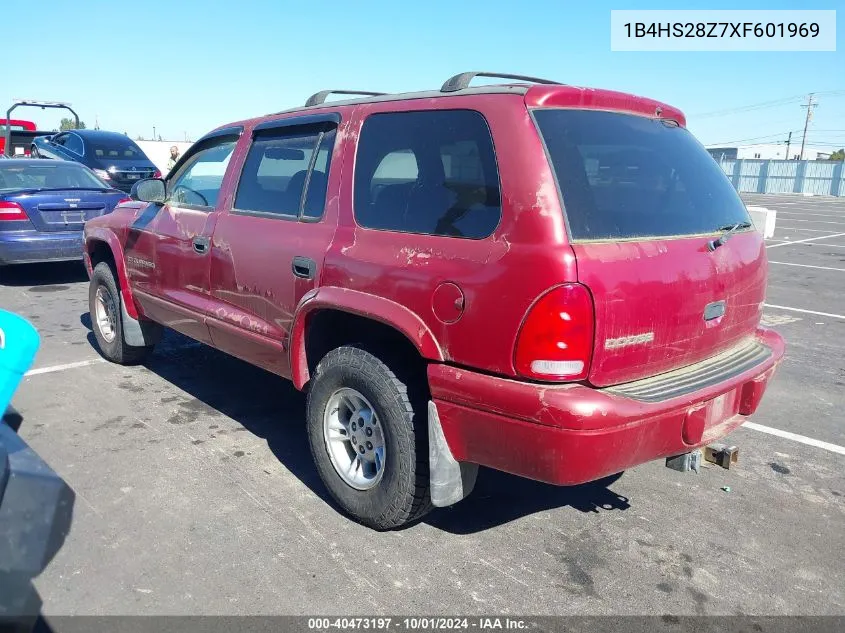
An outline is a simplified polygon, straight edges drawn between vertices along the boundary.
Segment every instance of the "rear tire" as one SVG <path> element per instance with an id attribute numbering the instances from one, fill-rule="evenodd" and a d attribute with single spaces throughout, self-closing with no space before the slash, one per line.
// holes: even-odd
<path id="1" fill-rule="evenodd" d="M 89 313 L 93 332 L 102 355 L 109 361 L 123 365 L 139 364 L 152 352 L 153 346 L 136 347 L 127 345 L 124 338 L 120 296 L 114 272 L 107 262 L 100 262 L 94 268 L 89 287 Z"/>
<path id="2" fill-rule="evenodd" d="M 409 394 L 409 385 L 399 379 L 394 371 L 378 357 L 358 347 L 344 346 L 329 352 L 316 366 L 308 394 L 306 415 L 310 448 L 320 477 L 332 496 L 345 512 L 361 523 L 378 530 L 394 529 L 420 518 L 430 510 L 426 409 L 423 403 Z"/>

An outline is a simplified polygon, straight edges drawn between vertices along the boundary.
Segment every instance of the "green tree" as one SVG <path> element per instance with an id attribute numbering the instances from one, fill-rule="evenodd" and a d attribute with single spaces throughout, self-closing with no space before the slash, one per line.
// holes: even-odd
<path id="1" fill-rule="evenodd" d="M 71 118 L 62 118 L 60 124 L 60 130 L 65 131 L 75 129 L 86 129 L 86 126 L 84 122 L 80 120 L 78 128 L 75 124 L 75 120 Z"/>
<path id="2" fill-rule="evenodd" d="M 829 160 L 841 161 L 845 161 L 845 148 L 836 151 L 831 154 Z"/>

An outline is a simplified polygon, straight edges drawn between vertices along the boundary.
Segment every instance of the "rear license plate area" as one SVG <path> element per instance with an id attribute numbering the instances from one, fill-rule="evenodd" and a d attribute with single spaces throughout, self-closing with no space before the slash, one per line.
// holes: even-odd
<path id="1" fill-rule="evenodd" d="M 717 425 L 738 414 L 739 405 L 739 389 L 735 389 L 731 391 L 716 397 L 706 403 L 705 429 Z"/>

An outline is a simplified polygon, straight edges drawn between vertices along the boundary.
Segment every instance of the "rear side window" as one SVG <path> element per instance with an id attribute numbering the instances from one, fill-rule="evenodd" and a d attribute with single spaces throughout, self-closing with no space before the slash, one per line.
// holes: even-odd
<path id="1" fill-rule="evenodd" d="M 254 139 L 244 164 L 236 195 L 235 206 L 238 210 L 297 217 L 301 216 L 316 219 L 322 216 L 326 198 L 327 176 L 335 134 L 335 129 L 325 131 L 319 128 L 284 127 L 260 132 Z"/>
<path id="2" fill-rule="evenodd" d="M 90 144 L 95 156 L 102 158 L 117 159 L 144 159 L 146 157 L 137 145 L 130 139 L 105 139 L 93 140 Z"/>
<path id="3" fill-rule="evenodd" d="M 749 221 L 749 217 L 740 199 L 719 166 L 691 134 L 673 123 L 632 115 L 599 111 L 539 109 L 534 114 L 558 180 L 572 240 L 603 240 L 692 235 L 716 232 L 719 228 Z"/>
<path id="4" fill-rule="evenodd" d="M 360 136 L 355 171 L 354 210 L 357 223 L 366 228 L 478 239 L 489 236 L 499 223 L 501 212 L 499 179 L 492 139 L 486 122 L 479 112 L 466 110 L 449 110 L 374 114 L 365 120 Z"/>

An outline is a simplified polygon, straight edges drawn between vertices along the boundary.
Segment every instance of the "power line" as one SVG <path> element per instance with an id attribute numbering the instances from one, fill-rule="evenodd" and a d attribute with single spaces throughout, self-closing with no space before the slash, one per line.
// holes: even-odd
<path id="1" fill-rule="evenodd" d="M 727 146 L 735 143 L 739 143 L 756 140 L 774 138 L 778 137 L 782 138 L 784 136 L 789 134 L 789 131 L 766 135 L 741 139 L 718 143 L 709 143 L 708 146 Z"/>
<path id="2" fill-rule="evenodd" d="M 787 105 L 798 101 L 804 97 L 804 95 L 795 95 L 780 99 L 741 106 L 732 108 L 689 115 L 690 117 L 699 119 L 730 115 Z M 830 90 L 812 93 L 816 95 L 834 96 L 845 96 L 845 90 Z"/>
<path id="3" fill-rule="evenodd" d="M 785 99 L 746 106 L 697 114 L 690 115 L 690 118 L 700 119 L 737 114 L 786 105 L 795 102 L 802 97 L 798 96 Z"/>

